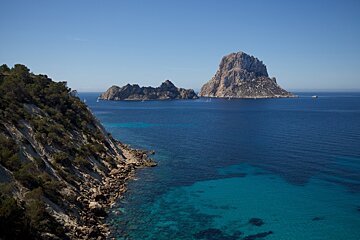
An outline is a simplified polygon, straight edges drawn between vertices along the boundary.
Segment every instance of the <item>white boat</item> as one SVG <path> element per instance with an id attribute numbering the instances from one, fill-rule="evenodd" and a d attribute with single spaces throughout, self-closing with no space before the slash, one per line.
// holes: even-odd
<path id="1" fill-rule="evenodd" d="M 313 95 L 312 98 L 318 98 L 318 96 L 317 95 Z"/>
<path id="2" fill-rule="evenodd" d="M 99 97 L 98 97 L 96 102 L 99 102 Z"/>
<path id="3" fill-rule="evenodd" d="M 83 102 L 86 103 L 86 99 L 84 98 Z"/>

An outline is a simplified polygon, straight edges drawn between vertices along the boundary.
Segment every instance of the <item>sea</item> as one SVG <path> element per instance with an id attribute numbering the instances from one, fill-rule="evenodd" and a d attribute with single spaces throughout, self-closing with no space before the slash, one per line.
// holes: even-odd
<path id="1" fill-rule="evenodd" d="M 156 101 L 97 101 L 98 93 L 79 93 L 81 97 L 113 137 L 136 148 L 153 150 L 157 153 L 153 157 L 158 163 L 157 167 L 139 169 L 134 180 L 128 181 L 128 191 L 111 210 L 106 220 L 112 230 L 112 238 L 120 240 L 126 239 L 145 240 L 179 239 L 242 240 L 360 240 L 360 93 L 337 93 L 333 92 L 305 93 L 298 92 L 298 98 L 269 99 L 212 99 Z M 311 97 L 318 94 L 318 98 Z"/>

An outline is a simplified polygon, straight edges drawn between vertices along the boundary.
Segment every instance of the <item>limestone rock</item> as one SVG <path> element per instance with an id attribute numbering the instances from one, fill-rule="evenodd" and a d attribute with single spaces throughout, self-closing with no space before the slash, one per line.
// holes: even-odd
<path id="1" fill-rule="evenodd" d="M 280 87 L 277 83 L 275 78 L 269 78 L 266 66 L 259 59 L 242 52 L 232 53 L 222 58 L 219 68 L 214 77 L 210 81 L 203 85 L 199 94 L 201 96 L 206 97 L 239 98 L 265 98 L 288 97 L 292 97 L 295 96 Z"/>
<path id="2" fill-rule="evenodd" d="M 4 223 L 7 229 L 0 232 L 0 239 L 25 239 L 34 237 L 38 239 L 108 239 L 110 228 L 106 225 L 105 218 L 109 209 L 126 191 L 127 180 L 134 178 L 136 168 L 155 165 L 149 157 L 150 153 L 144 150 L 137 150 L 123 144 L 112 137 L 92 114 L 84 103 L 62 82 L 57 83 L 43 75 L 36 75 L 32 73 L 23 65 L 16 65 L 13 70 L 8 69 L 9 73 L 3 73 L 4 66 L 0 66 L 0 102 L 5 102 L 0 111 L 0 145 L 11 156 L 10 161 L 0 161 L 1 202 L 2 198 L 10 200 L 18 204 L 12 206 L 21 217 L 16 217 L 16 223 Z M 43 212 L 34 226 L 28 226 L 28 213 L 32 214 L 34 210 Z M 12 84 L 22 86 L 22 94 L 14 98 L 12 93 L 8 95 L 8 90 L 3 86 L 14 86 Z M 11 85 L 4 85 L 4 78 L 10 75 L 12 71 Z M 56 115 L 50 114 L 49 109 L 55 109 L 60 106 L 61 110 Z M 47 128 L 47 135 L 37 126 L 38 124 Z M 165 83 L 162 88 L 172 90 L 171 84 Z M 81 119 L 81 124 L 73 123 L 73 119 Z M 23 174 L 16 174 L 19 169 L 25 169 Z M 34 187 L 38 187 L 39 191 L 32 192 Z M 45 91 L 31 91 L 38 88 Z M 82 149 L 92 149 L 87 151 Z"/>
<path id="3" fill-rule="evenodd" d="M 167 80 L 158 87 L 154 88 L 155 87 L 141 87 L 136 84 L 132 85 L 128 84 L 122 87 L 114 86 L 110 87 L 107 91 L 100 95 L 100 100 L 159 100 L 182 99 L 197 99 L 198 97 L 195 92 L 191 89 L 177 88 L 171 81 Z"/>
<path id="4" fill-rule="evenodd" d="M 88 207 L 90 208 L 88 209 L 95 209 L 100 208 L 98 209 L 102 208 L 101 204 L 100 204 L 97 202 L 95 201 L 91 201 L 93 202 L 90 202 Z"/>

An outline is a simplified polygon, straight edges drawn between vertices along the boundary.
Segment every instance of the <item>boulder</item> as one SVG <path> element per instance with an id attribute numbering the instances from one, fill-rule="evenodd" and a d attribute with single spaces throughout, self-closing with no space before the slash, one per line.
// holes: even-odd
<path id="1" fill-rule="evenodd" d="M 89 207 L 88 205 L 89 209 L 93 209 L 102 208 L 102 205 L 99 203 L 95 201 L 91 201 L 90 203 L 89 201 Z"/>

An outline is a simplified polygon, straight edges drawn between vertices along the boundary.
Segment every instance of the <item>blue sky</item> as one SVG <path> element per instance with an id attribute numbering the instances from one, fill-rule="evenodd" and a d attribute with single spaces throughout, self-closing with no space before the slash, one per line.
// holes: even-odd
<path id="1" fill-rule="evenodd" d="M 103 91 L 113 84 L 122 85 L 129 83 L 157 86 L 166 79 L 170 79 L 178 86 L 198 89 L 213 76 L 217 69 L 221 57 L 232 52 L 243 51 L 257 57 L 267 65 L 269 75 L 277 77 L 279 84 L 288 89 L 360 89 L 360 0 L 339 1 L 270 1 L 264 0 L 244 1 L 216 0 L 120 1 L 83 1 L 77 0 L 69 1 L 37 0 L 31 1 L 1 0 L 0 29 L 0 64 L 5 63 L 11 66 L 15 63 L 24 63 L 35 73 L 43 73 L 58 81 L 65 79 L 70 87 L 82 91 Z"/>

